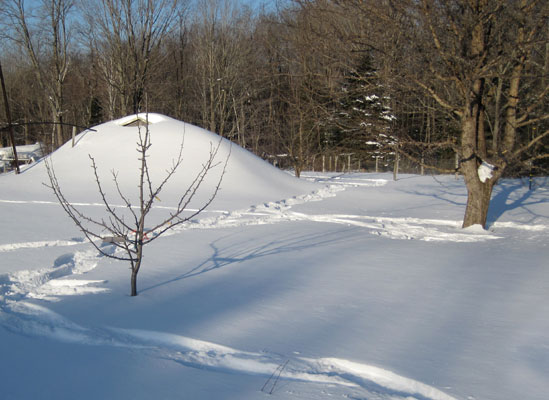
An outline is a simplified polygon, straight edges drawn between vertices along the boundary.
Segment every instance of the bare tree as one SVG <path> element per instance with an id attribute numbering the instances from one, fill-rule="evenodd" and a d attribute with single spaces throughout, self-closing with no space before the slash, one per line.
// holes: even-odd
<path id="1" fill-rule="evenodd" d="M 468 197 L 463 226 L 478 224 L 485 226 L 493 187 L 509 168 L 526 160 L 539 160 L 549 157 L 548 152 L 528 153 L 549 137 L 547 126 L 549 87 L 543 79 L 548 75 L 543 62 L 548 36 L 549 3 L 536 0 L 456 0 L 448 1 L 426 0 L 369 1 L 357 0 L 316 1 L 317 4 L 335 3 L 348 15 L 358 16 L 379 29 L 352 32 L 344 38 L 364 49 L 373 51 L 388 69 L 387 80 L 396 91 L 420 92 L 436 105 L 438 112 L 450 117 L 456 136 L 443 138 L 438 144 L 453 148 L 459 154 L 461 166 L 468 192 Z M 535 134 L 525 134 L 531 127 L 538 127 Z"/>
<path id="2" fill-rule="evenodd" d="M 160 182 L 153 183 L 151 177 L 151 167 L 147 160 L 149 150 L 151 146 L 151 137 L 147 121 L 144 127 L 139 127 L 139 139 L 137 143 L 138 158 L 140 162 L 138 184 L 138 204 L 134 207 L 128 194 L 123 192 L 118 177 L 118 172 L 112 170 L 112 176 L 118 196 L 125 206 L 125 211 L 118 209 L 109 202 L 98 172 L 98 165 L 93 157 L 89 156 L 98 192 L 106 209 L 107 213 L 104 218 L 98 219 L 85 214 L 67 199 L 63 192 L 51 159 L 45 163 L 50 182 L 48 186 L 54 193 L 63 209 L 90 242 L 102 255 L 118 260 L 129 262 L 131 267 L 131 296 L 137 296 L 137 276 L 142 264 L 144 247 L 171 229 L 190 220 L 202 212 L 212 203 L 218 192 L 229 160 L 230 152 L 224 161 L 218 162 L 216 158 L 223 139 L 211 146 L 208 159 L 203 163 L 201 169 L 178 199 L 175 209 L 166 217 L 156 221 L 149 225 L 148 216 L 163 189 L 183 163 L 183 140 L 177 157 Z M 223 170 L 208 199 L 197 209 L 185 215 L 186 208 L 194 198 L 209 172 L 221 162 Z M 118 251 L 110 252 L 100 245 L 105 240 L 113 244 Z"/>
<path id="3" fill-rule="evenodd" d="M 239 111 L 240 106 L 249 93 L 248 83 L 251 77 L 245 75 L 248 70 L 247 64 L 251 50 L 249 37 L 252 29 L 252 22 L 249 12 L 241 11 L 233 2 L 226 0 L 200 0 L 195 14 L 191 38 L 191 46 L 195 61 L 194 70 L 195 78 L 194 95 L 197 99 L 202 126 L 225 137 L 238 136 L 239 128 L 242 133 L 242 115 Z"/>
<path id="4" fill-rule="evenodd" d="M 27 56 L 42 91 L 47 98 L 49 102 L 53 119 L 55 132 L 53 143 L 54 147 L 58 147 L 63 144 L 64 138 L 62 126 L 65 103 L 64 86 L 70 63 L 69 49 L 71 42 L 69 26 L 69 15 L 73 6 L 73 0 L 42 0 L 39 5 L 31 10 L 25 4 L 24 0 L 5 0 L 2 13 L 9 24 L 8 29 L 12 32 L 11 39 L 20 46 Z"/>
<path id="5" fill-rule="evenodd" d="M 468 191 L 468 198 L 463 227 L 478 224 L 485 226 L 493 187 L 506 169 L 520 161 L 525 151 L 549 135 L 549 129 L 522 143 L 520 139 L 520 129 L 549 119 L 549 110 L 545 107 L 549 96 L 549 86 L 536 88 L 529 86 L 544 73 L 535 64 L 535 54 L 538 48 L 543 48 L 549 39 L 547 35 L 547 23 L 549 16 L 549 5 L 545 2 L 522 0 L 504 2 L 484 0 L 480 1 L 456 1 L 446 6 L 424 0 L 416 10 L 421 17 L 419 21 L 427 31 L 425 44 L 439 64 L 435 64 L 434 60 L 426 64 L 432 77 L 424 75 L 415 78 L 415 83 L 433 98 L 442 107 L 450 110 L 457 116 L 461 131 L 459 139 L 459 152 L 462 162 L 461 168 Z M 444 28 L 446 23 L 452 24 L 451 30 Z M 504 97 L 492 96 L 494 90 Z M 489 171 L 486 175 L 482 173 L 483 168 Z"/>
<path id="6" fill-rule="evenodd" d="M 109 118 L 140 112 L 144 104 L 145 94 L 156 67 L 160 64 L 162 59 L 160 49 L 163 42 L 176 22 L 184 0 L 96 0 L 83 2 L 83 11 L 87 21 L 86 35 L 90 51 L 95 57 L 99 72 L 106 86 L 106 101 Z"/>
<path id="7" fill-rule="evenodd" d="M 269 125 L 269 134 L 274 137 L 271 152 L 283 153 L 289 160 L 297 176 L 310 165 L 315 155 L 319 153 L 326 142 L 327 130 L 326 121 L 332 113 L 331 108 L 337 96 L 335 91 L 340 75 L 339 61 L 336 52 L 329 39 L 324 40 L 323 24 L 327 22 L 317 17 L 308 3 L 297 7 L 286 9 L 279 15 L 264 19 L 260 37 L 265 48 L 266 68 L 266 90 L 268 97 L 266 117 Z"/>

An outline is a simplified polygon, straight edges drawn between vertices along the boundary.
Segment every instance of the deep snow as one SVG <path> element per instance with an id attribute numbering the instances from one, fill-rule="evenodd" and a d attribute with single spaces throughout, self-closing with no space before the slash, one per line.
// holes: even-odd
<path id="1" fill-rule="evenodd" d="M 19 175 L 0 175 L 0 353 L 1 399 L 262 399 L 269 395 L 283 399 L 546 399 L 549 392 L 549 247 L 549 181 L 540 177 L 532 191 L 519 180 L 503 180 L 495 189 L 487 231 L 477 227 L 459 228 L 466 198 L 463 182 L 451 176 L 402 176 L 394 183 L 388 174 L 307 174 L 299 181 L 243 150 L 222 140 L 218 157 L 223 161 L 230 150 L 228 169 L 218 198 L 206 212 L 147 246 L 136 299 L 129 297 L 129 269 L 124 263 L 99 256 L 63 213 L 47 187 L 43 163 L 36 164 Z M 94 156 L 107 183 L 111 168 L 118 172 L 123 189 L 132 195 L 137 177 L 135 144 L 138 128 L 123 127 L 117 120 L 80 135 L 74 149 L 68 143 L 51 157 L 62 187 L 83 210 L 98 217 L 103 211 L 94 188 L 88 153 Z M 181 173 L 161 196 L 151 218 L 160 218 L 174 206 L 181 188 L 220 139 L 211 133 L 159 115 L 152 115 L 150 165 L 158 181 L 178 150 L 184 131 L 185 159 Z M 208 197 L 218 167 L 196 200 Z"/>

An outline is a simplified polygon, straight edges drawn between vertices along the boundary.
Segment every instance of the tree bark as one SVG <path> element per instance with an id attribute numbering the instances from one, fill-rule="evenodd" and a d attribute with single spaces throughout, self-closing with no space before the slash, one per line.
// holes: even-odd
<path id="1" fill-rule="evenodd" d="M 131 279 L 131 295 L 132 297 L 137 296 L 137 271 L 132 270 Z"/>
<path id="2" fill-rule="evenodd" d="M 480 179 L 478 173 L 478 168 L 482 161 L 480 153 L 483 150 L 481 145 L 479 150 L 479 136 L 484 134 L 479 124 L 479 113 L 477 112 L 478 104 L 473 104 L 462 119 L 462 155 L 461 170 L 464 176 L 468 194 L 467 204 L 463 224 L 463 228 L 473 225 L 478 224 L 485 228 L 493 185 L 497 179 L 493 178 L 487 180 L 483 183 Z"/>
<path id="3" fill-rule="evenodd" d="M 484 111 L 485 81 L 480 72 L 485 65 L 486 43 L 485 27 L 483 21 L 479 20 L 474 27 L 470 41 L 471 55 L 478 62 L 471 76 L 473 78 L 470 90 L 466 86 L 463 93 L 466 103 L 461 115 L 461 149 L 463 158 L 462 169 L 468 193 L 467 205 L 463 222 L 463 228 L 473 225 L 478 224 L 485 228 L 492 189 L 495 179 L 487 179 L 484 183 L 479 179 L 478 168 L 487 156 L 486 141 L 484 127 Z M 477 11 L 481 11 L 485 1 L 481 1 Z"/>
<path id="4" fill-rule="evenodd" d="M 137 252 L 135 261 L 131 269 L 131 296 L 137 296 L 138 292 L 137 291 L 137 278 L 140 268 L 142 262 L 143 252 L 143 235 L 137 232 L 137 236 L 142 238 L 137 240 Z"/>
<path id="5" fill-rule="evenodd" d="M 476 224 L 480 225 L 484 228 L 486 227 L 487 219 L 491 197 L 493 186 L 493 181 L 489 180 L 483 184 L 480 180 L 476 177 L 469 177 L 466 181 L 468 195 L 466 209 L 462 227 L 465 228 Z"/>

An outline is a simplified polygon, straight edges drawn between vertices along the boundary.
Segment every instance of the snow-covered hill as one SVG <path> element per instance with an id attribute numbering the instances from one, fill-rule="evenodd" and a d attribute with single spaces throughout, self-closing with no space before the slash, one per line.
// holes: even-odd
<path id="1" fill-rule="evenodd" d="M 451 176 L 425 177 L 406 175 L 394 183 L 387 174 L 309 174 L 299 181 L 233 145 L 220 196 L 210 210 L 148 246 L 139 280 L 140 295 L 129 297 L 129 270 L 126 264 L 99 256 L 56 205 L 49 190 L 40 183 L 47 180 L 41 162 L 18 175 L 0 175 L 0 373 L 1 399 L 335 399 L 454 399 L 543 400 L 549 392 L 549 189 L 548 179 L 538 179 L 532 192 L 518 180 L 503 181 L 495 190 L 488 230 L 459 228 L 466 198 L 463 182 Z M 68 144 L 51 157 L 61 183 L 84 211 L 100 215 L 88 155 L 93 153 L 107 180 L 110 168 L 118 171 L 123 190 L 135 191 L 137 127 L 121 127 L 121 120 L 105 124 L 80 136 L 74 149 Z M 162 116 L 153 115 L 150 164 L 155 179 L 164 175 L 185 132 L 185 163 L 176 185 L 166 190 L 157 205 L 158 212 L 173 205 L 179 190 L 219 138 L 205 131 Z M 228 153 L 228 143 L 222 142 L 221 160 Z"/>
<path id="2" fill-rule="evenodd" d="M 274 199 L 289 197 L 298 193 L 302 194 L 314 189 L 314 184 L 307 185 L 270 165 L 251 153 L 204 129 L 158 114 L 139 114 L 140 119 L 148 120 L 152 146 L 146 154 L 153 184 L 159 184 L 178 157 L 182 146 L 182 164 L 159 197 L 160 202 L 167 204 L 178 200 L 180 195 L 193 181 L 209 158 L 212 151 L 216 152 L 214 164 L 197 194 L 195 201 L 197 205 L 208 199 L 223 172 L 224 165 L 227 164 L 220 195 L 216 202 L 220 207 L 238 204 L 250 205 Z M 120 185 L 125 196 L 136 197 L 140 165 L 140 156 L 137 150 L 139 137 L 145 133 L 145 126 L 126 125 L 137 117 L 130 116 L 93 127 L 76 137 L 74 148 L 70 140 L 49 158 L 62 189 L 71 200 L 77 202 L 100 202 L 90 157 L 95 159 L 101 181 L 110 199 L 115 203 L 121 201 L 113 181 L 113 172 L 117 174 Z M 20 176 L 11 175 L 2 178 L 1 186 L 12 186 L 20 199 L 44 200 L 50 193 L 44 190 L 42 183 L 49 183 L 43 161 L 24 171 Z"/>

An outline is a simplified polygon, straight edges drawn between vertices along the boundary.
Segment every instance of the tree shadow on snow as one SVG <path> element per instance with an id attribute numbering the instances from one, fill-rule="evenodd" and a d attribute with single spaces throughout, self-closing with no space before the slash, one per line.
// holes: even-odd
<path id="1" fill-rule="evenodd" d="M 307 249 L 336 243 L 345 240 L 348 229 L 344 231 L 341 230 L 296 236 L 290 235 L 285 238 L 279 238 L 257 246 L 257 242 L 247 240 L 236 245 L 232 242 L 226 246 L 222 246 L 218 243 L 234 235 L 228 235 L 220 238 L 210 243 L 209 246 L 212 251 L 211 257 L 184 273 L 176 277 L 142 289 L 141 292 L 143 292 L 185 279 L 193 277 L 231 265 L 269 256 L 275 256 L 285 253 L 296 252 Z"/>
<path id="2" fill-rule="evenodd" d="M 490 226 L 506 213 L 515 210 L 519 210 L 523 213 L 530 216 L 529 222 L 537 218 L 549 218 L 549 215 L 542 215 L 534 211 L 531 206 L 545 204 L 549 204 L 549 197 L 541 193 L 534 188 L 530 190 L 519 180 L 502 180 L 494 189 L 494 193 L 491 201 L 487 219 L 487 225 Z"/>

